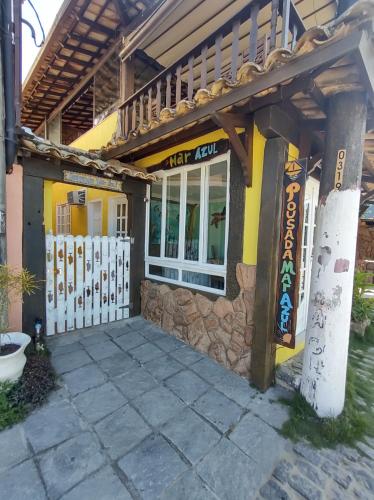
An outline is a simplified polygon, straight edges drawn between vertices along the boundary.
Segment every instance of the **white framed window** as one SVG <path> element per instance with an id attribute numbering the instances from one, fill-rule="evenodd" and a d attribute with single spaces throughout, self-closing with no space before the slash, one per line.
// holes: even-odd
<path id="1" fill-rule="evenodd" d="M 108 215 L 109 219 L 108 221 L 109 235 L 117 237 L 128 237 L 128 200 L 126 195 L 123 196 L 116 196 L 109 199 L 109 208 Z"/>
<path id="2" fill-rule="evenodd" d="M 66 235 L 71 234 L 71 206 L 68 204 L 56 204 L 56 233 Z"/>
<path id="3" fill-rule="evenodd" d="M 159 180 L 148 186 L 148 199 L 146 229 L 145 268 L 145 275 L 150 278 L 224 295 L 226 291 L 226 269 L 229 213 L 229 173 L 230 156 L 229 152 L 210 161 L 158 173 Z"/>

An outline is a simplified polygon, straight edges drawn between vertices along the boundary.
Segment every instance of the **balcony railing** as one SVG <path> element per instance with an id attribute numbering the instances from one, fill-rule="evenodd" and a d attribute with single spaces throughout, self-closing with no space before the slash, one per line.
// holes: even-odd
<path id="1" fill-rule="evenodd" d="M 122 116 L 122 134 L 126 138 L 136 130 L 145 131 L 167 118 L 167 114 L 173 111 L 182 100 L 187 109 L 199 89 L 206 89 L 212 83 L 224 78 L 226 82 L 235 84 L 239 67 L 246 62 L 263 63 L 270 51 L 276 48 L 293 48 L 297 40 L 304 33 L 304 26 L 291 0 L 253 0 L 234 17 L 170 66 L 162 71 L 153 79 L 121 104 Z M 162 111 L 166 107 L 166 115 L 162 116 Z"/>

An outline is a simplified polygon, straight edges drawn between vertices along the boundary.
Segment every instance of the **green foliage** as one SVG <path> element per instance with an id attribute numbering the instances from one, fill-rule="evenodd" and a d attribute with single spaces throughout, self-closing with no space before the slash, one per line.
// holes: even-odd
<path id="1" fill-rule="evenodd" d="M 8 306 L 11 302 L 20 297 L 24 294 L 29 295 L 33 294 L 38 288 L 39 284 L 34 275 L 32 275 L 27 269 L 16 270 L 6 265 L 0 265 L 0 333 L 7 331 L 8 325 L 7 314 Z"/>
<path id="2" fill-rule="evenodd" d="M 50 361 L 49 357 L 45 355 L 34 354 L 29 356 L 22 377 L 15 383 L 4 383 L 0 384 L 0 430 L 13 425 L 23 420 L 31 410 L 39 406 L 46 400 L 49 394 L 55 387 L 56 376 Z"/>
<path id="3" fill-rule="evenodd" d="M 304 438 L 311 442 L 315 447 L 332 447 L 339 443 L 343 443 L 351 445 L 365 434 L 367 427 L 367 421 L 355 405 L 352 395 L 351 380 L 347 385 L 346 403 L 343 413 L 337 418 L 319 418 L 314 410 L 300 393 L 296 393 L 293 399 L 289 400 L 282 400 L 283 403 L 289 405 L 290 414 L 290 418 L 284 425 L 282 429 L 282 434 L 294 441 Z"/>
<path id="4" fill-rule="evenodd" d="M 353 321 L 358 322 L 362 322 L 368 319 L 372 320 L 374 313 L 374 300 L 370 298 L 365 298 L 364 293 L 366 290 L 373 289 L 373 273 L 365 272 L 357 270 L 355 273 L 354 278 L 353 294 L 352 309 L 351 315 Z"/>
<path id="5" fill-rule="evenodd" d="M 340 443 L 351 445 L 360 440 L 366 435 L 374 437 L 374 386 L 372 382 L 374 375 L 374 366 L 365 368 L 366 376 L 362 375 L 361 359 L 374 345 L 374 325 L 371 325 L 363 339 L 352 335 L 350 343 L 350 351 L 348 363 L 345 406 L 341 415 L 337 418 L 319 418 L 313 409 L 300 393 L 295 393 L 292 400 L 282 400 L 282 404 L 289 406 L 290 418 L 284 425 L 281 432 L 284 436 L 288 437 L 294 441 L 302 439 L 306 439 L 316 447 L 333 447 Z"/>
<path id="6" fill-rule="evenodd" d="M 19 422 L 24 418 L 26 414 L 26 410 L 23 405 L 14 406 L 9 399 L 9 392 L 13 390 L 13 385 L 8 383 L 0 383 L 0 430 L 13 425 Z"/>

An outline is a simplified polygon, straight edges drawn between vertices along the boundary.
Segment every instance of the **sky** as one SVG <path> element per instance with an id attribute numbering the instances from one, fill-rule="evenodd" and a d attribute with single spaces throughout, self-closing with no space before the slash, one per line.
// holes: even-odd
<path id="1" fill-rule="evenodd" d="M 35 46 L 29 27 L 22 23 L 22 80 L 24 81 L 40 49 Z M 46 35 L 47 36 L 60 7 L 64 0 L 31 0 L 38 13 Z M 40 43 L 42 36 L 38 21 L 33 10 L 30 6 L 28 0 L 24 0 L 22 7 L 22 17 L 32 24 L 36 33 L 37 42 Z"/>

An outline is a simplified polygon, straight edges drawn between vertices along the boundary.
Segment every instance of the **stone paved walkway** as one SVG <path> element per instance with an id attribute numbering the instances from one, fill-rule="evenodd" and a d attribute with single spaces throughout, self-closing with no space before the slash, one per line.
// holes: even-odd
<path id="1" fill-rule="evenodd" d="M 287 417 L 287 409 L 275 401 L 288 392 L 275 387 L 262 396 L 244 380 L 142 319 L 135 319 L 67 334 L 49 341 L 54 365 L 61 378 L 59 390 L 53 393 L 47 404 L 29 416 L 24 423 L 0 433 L 0 498 L 8 500 L 42 499 L 87 500 L 167 499 L 172 500 L 248 500 L 254 498 L 305 498 L 318 499 L 371 498 L 374 490 L 373 461 L 353 450 L 342 448 L 338 451 L 316 451 L 304 444 L 294 446 L 277 432 Z"/>

